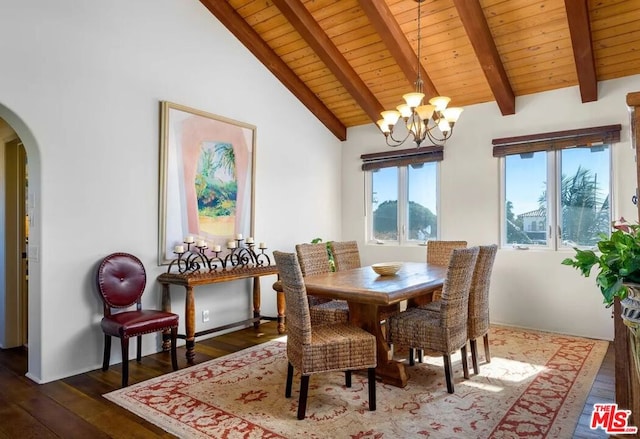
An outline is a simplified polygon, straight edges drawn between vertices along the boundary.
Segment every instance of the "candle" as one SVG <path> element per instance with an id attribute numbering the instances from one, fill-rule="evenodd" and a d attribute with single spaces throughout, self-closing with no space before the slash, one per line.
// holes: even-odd
<path id="1" fill-rule="evenodd" d="M 229 241 L 227 244 L 227 248 L 231 249 L 235 249 L 236 247 L 236 242 L 234 241 Z"/>
<path id="2" fill-rule="evenodd" d="M 194 241 L 194 237 L 192 236 L 187 236 L 184 240 L 185 243 L 193 243 Z"/>
<path id="3" fill-rule="evenodd" d="M 254 239 L 253 237 L 249 237 L 246 239 L 246 243 L 248 244 L 252 244 L 254 243 Z"/>
<path id="4" fill-rule="evenodd" d="M 196 242 L 196 246 L 202 248 L 202 247 L 206 247 L 206 244 L 204 240 L 199 240 Z"/>
<path id="5" fill-rule="evenodd" d="M 236 236 L 236 240 L 241 240 L 243 239 L 243 235 L 241 234 L 237 234 Z"/>
<path id="6" fill-rule="evenodd" d="M 176 245 L 174 248 L 174 252 L 179 254 L 184 253 L 184 246 L 180 245 Z"/>
<path id="7" fill-rule="evenodd" d="M 220 252 L 221 250 L 221 246 L 219 245 L 214 245 L 213 247 L 213 251 L 216 252 Z"/>
<path id="8" fill-rule="evenodd" d="M 265 242 L 260 242 L 259 247 L 261 249 L 266 249 L 267 247 Z"/>

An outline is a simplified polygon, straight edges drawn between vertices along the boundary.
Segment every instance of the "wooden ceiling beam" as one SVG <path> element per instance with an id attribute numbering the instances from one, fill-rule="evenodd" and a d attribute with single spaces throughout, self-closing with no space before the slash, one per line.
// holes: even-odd
<path id="1" fill-rule="evenodd" d="M 359 0 L 359 4 L 380 36 L 387 48 L 410 83 L 415 83 L 418 73 L 417 59 L 416 54 L 407 38 L 388 6 L 384 0 Z M 423 91 L 427 97 L 434 97 L 439 95 L 438 91 L 425 70 L 420 64 L 420 75 L 423 82 Z"/>
<path id="2" fill-rule="evenodd" d="M 591 34 L 588 4 L 587 0 L 565 0 L 565 6 L 573 50 L 582 103 L 589 102 L 597 100 L 597 79 L 592 39 Z"/>
<path id="3" fill-rule="evenodd" d="M 252 52 L 254 56 L 266 66 L 280 81 L 288 89 L 341 141 L 346 140 L 346 127 L 324 104 L 268 45 L 252 27 L 231 7 L 227 1 L 213 0 L 200 0 L 203 5 L 246 47 Z"/>
<path id="4" fill-rule="evenodd" d="M 453 0 L 456 9 L 482 68 L 490 88 L 503 115 L 515 114 L 515 96 L 504 67 L 499 55 L 481 6 L 478 0 Z"/>
<path id="5" fill-rule="evenodd" d="M 274 4 L 335 76 L 354 99 L 367 114 L 374 123 L 381 118 L 380 113 L 384 108 L 350 64 L 300 0 L 271 0 Z"/>

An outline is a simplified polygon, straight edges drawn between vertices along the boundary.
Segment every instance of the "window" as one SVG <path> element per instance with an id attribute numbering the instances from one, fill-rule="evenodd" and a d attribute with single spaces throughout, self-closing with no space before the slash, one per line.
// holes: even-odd
<path id="1" fill-rule="evenodd" d="M 368 189 L 367 204 L 368 239 L 379 243 L 388 242 L 395 242 L 399 244 L 422 242 L 437 236 L 438 165 L 436 162 L 428 162 L 376 169 L 367 172 L 367 185 Z"/>
<path id="2" fill-rule="evenodd" d="M 591 140 L 591 145 L 574 147 L 583 143 L 584 139 L 578 138 L 567 139 L 570 132 L 561 132 L 557 137 L 562 143 L 547 139 L 545 143 L 534 137 L 548 135 L 525 136 L 531 143 L 520 140 L 509 139 L 509 145 L 494 146 L 494 156 L 502 157 L 501 204 L 502 245 L 523 248 L 536 247 L 557 249 L 579 247 L 593 247 L 599 239 L 599 233 L 609 234 L 612 216 L 611 203 L 611 145 Z M 609 136 L 602 136 L 602 140 L 619 141 L 619 130 L 618 126 L 607 127 L 613 134 Z"/>

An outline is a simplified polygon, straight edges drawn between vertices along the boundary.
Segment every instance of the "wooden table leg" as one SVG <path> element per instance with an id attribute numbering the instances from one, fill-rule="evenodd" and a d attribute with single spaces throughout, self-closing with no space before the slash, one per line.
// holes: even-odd
<path id="1" fill-rule="evenodd" d="M 171 307 L 170 286 L 166 283 L 162 283 L 162 310 L 166 312 L 171 312 Z M 165 330 L 162 334 L 162 350 L 166 352 L 170 351 L 171 345 L 171 339 L 170 330 Z"/>
<path id="2" fill-rule="evenodd" d="M 260 277 L 253 277 L 253 316 L 255 320 L 253 324 L 254 329 L 258 330 L 260 323 L 261 309 L 261 298 L 260 281 Z"/>
<path id="3" fill-rule="evenodd" d="M 284 334 L 286 331 L 286 325 L 285 321 L 286 317 L 285 312 L 286 314 L 286 308 L 285 295 L 283 291 L 277 291 L 277 329 L 279 334 Z"/>
<path id="4" fill-rule="evenodd" d="M 186 285 L 185 312 L 186 353 L 187 362 L 190 364 L 194 364 L 195 353 L 194 349 L 195 347 L 195 303 L 193 287 Z"/>
<path id="5" fill-rule="evenodd" d="M 349 302 L 349 311 L 350 321 L 354 324 L 368 331 L 376 337 L 377 360 L 376 375 L 385 383 L 400 387 L 406 387 L 408 380 L 405 365 L 391 358 L 391 350 L 384 336 L 380 323 L 379 310 L 377 305 L 354 303 Z"/>

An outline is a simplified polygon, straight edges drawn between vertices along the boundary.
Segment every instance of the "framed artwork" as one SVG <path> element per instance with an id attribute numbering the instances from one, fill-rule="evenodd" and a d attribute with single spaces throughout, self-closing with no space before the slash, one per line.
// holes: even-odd
<path id="1" fill-rule="evenodd" d="M 251 125 L 169 102 L 161 101 L 159 216 L 159 236 L 158 255 L 159 265 L 168 264 L 175 257 L 174 248 L 188 240 L 192 242 L 205 241 L 210 249 L 219 244 L 224 248 L 226 243 L 239 235 L 247 237 L 253 236 L 253 222 L 255 159 L 255 143 L 256 127 Z"/>

